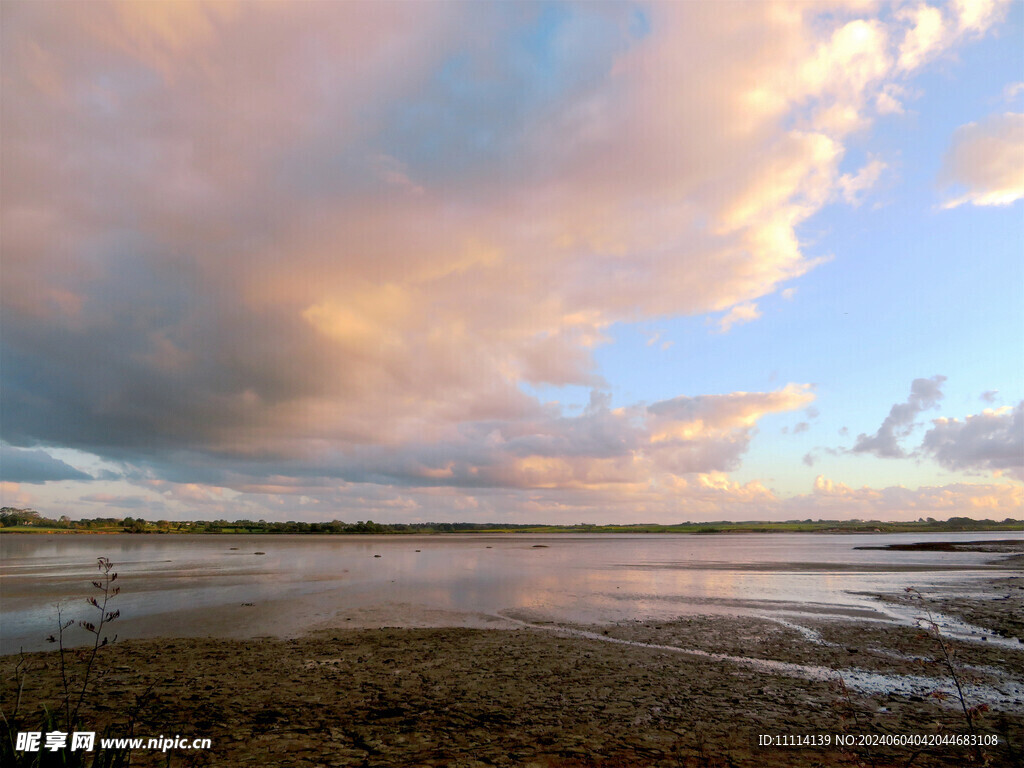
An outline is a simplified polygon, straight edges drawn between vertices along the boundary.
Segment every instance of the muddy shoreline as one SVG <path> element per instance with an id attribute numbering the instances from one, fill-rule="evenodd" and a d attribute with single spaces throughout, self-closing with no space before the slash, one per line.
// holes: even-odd
<path id="1" fill-rule="evenodd" d="M 125 734 L 127 711 L 136 708 L 134 734 L 209 737 L 214 745 L 208 752 L 171 752 L 171 765 L 247 766 L 555 766 L 565 768 L 651 766 L 868 765 L 965 766 L 982 757 L 990 765 L 1019 765 L 1024 722 L 1024 643 L 994 642 L 997 626 L 1013 635 L 1017 627 L 1008 617 L 1024 615 L 1024 577 L 992 580 L 972 596 L 928 598 L 932 608 L 967 618 L 993 631 L 993 641 L 945 638 L 969 692 L 1001 689 L 1007 695 L 977 715 L 977 733 L 998 736 L 1000 744 L 979 754 L 967 747 L 809 747 L 759 746 L 759 736 L 963 734 L 968 730 L 957 700 L 930 694 L 952 688 L 934 636 L 923 628 L 865 621 L 803 618 L 798 626 L 770 618 L 699 616 L 668 622 L 630 622 L 594 627 L 553 626 L 516 629 L 336 629 L 289 640 L 166 639 L 122 641 L 101 650 L 93 690 L 83 706 L 83 722 L 117 736 Z M 28 654 L 22 719 L 45 702 L 51 708 L 60 702 L 59 658 L 53 653 Z M 8 713 L 14 697 L 16 655 L 0 659 L 3 701 Z M 133 752 L 132 765 L 166 765 L 166 755 Z M 815 680 L 792 671 L 806 667 L 826 671 Z M 886 677 L 877 689 L 861 684 L 873 675 Z M 916 689 L 895 683 L 918 680 Z M 757 659 L 778 666 L 758 668 Z"/>
<path id="2" fill-rule="evenodd" d="M 891 544 L 875 546 L 861 546 L 852 548 L 858 550 L 920 551 L 954 552 L 959 551 L 1001 552 L 1017 553 L 1024 552 L 1024 542 L 1019 539 L 1005 539 L 1001 540 L 985 540 L 962 542 L 921 542 L 902 544 Z"/>

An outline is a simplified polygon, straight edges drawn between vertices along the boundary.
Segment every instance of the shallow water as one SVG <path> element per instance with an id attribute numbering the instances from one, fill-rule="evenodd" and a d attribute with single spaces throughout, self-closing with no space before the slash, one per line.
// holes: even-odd
<path id="1" fill-rule="evenodd" d="M 631 619 L 670 619 L 687 613 L 795 616 L 808 613 L 900 621 L 899 610 L 857 592 L 895 592 L 912 585 L 923 590 L 1009 573 L 986 563 L 1000 556 L 975 552 L 908 552 L 853 549 L 895 543 L 1021 538 L 1018 533 L 827 535 L 823 534 L 613 535 L 607 534 L 390 536 L 182 535 L 0 535 L 0 653 L 46 648 L 45 637 L 56 628 L 56 603 L 72 618 L 93 618 L 84 600 L 96 575 L 96 557 L 107 556 L 114 562 L 122 592 L 112 604 L 123 615 L 110 629 L 121 637 L 164 636 L 292 636 L 326 626 L 512 626 L 511 615 L 578 624 L 599 624 Z M 83 631 L 71 628 L 70 642 L 85 641 Z"/>

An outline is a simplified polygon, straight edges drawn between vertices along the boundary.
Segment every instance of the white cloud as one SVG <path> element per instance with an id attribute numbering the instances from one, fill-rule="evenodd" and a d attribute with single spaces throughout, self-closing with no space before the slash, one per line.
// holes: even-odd
<path id="1" fill-rule="evenodd" d="M 732 307 L 728 313 L 719 320 L 719 333 L 727 333 L 733 326 L 748 323 L 759 318 L 763 315 L 755 303 L 750 302 Z"/>
<path id="2" fill-rule="evenodd" d="M 979 33 L 987 29 L 1009 4 L 1006 0 L 954 0 L 953 5 L 957 14 L 957 20 L 960 30 L 967 32 Z"/>
<path id="3" fill-rule="evenodd" d="M 899 18 L 908 25 L 899 48 L 898 67 L 909 72 L 918 68 L 947 48 L 964 39 L 976 37 L 983 33 L 1003 16 L 1010 5 L 1009 0 L 955 0 L 951 5 L 942 4 L 934 6 L 921 2 L 912 8 L 907 8 L 898 14 Z"/>
<path id="4" fill-rule="evenodd" d="M 1005 472 L 1019 480 L 1024 480 L 1024 401 L 1013 408 L 1008 406 L 968 416 L 963 420 L 942 418 L 933 421 L 933 426 L 926 434 L 922 443 L 922 452 L 932 456 L 941 465 L 951 470 L 970 470 L 1000 473 Z"/>
<path id="5" fill-rule="evenodd" d="M 946 33 L 945 24 L 941 9 L 921 3 L 904 15 L 912 22 L 900 46 L 898 63 L 900 68 L 906 70 L 916 69 L 928 58 L 940 49 Z"/>
<path id="6" fill-rule="evenodd" d="M 872 188 L 876 183 L 884 170 L 888 167 L 886 163 L 878 159 L 872 159 L 855 174 L 845 174 L 839 178 L 838 183 L 844 199 L 852 205 L 860 205 L 863 193 Z"/>
<path id="7" fill-rule="evenodd" d="M 897 84 L 888 84 L 879 93 L 876 98 L 876 109 L 880 115 L 895 114 L 904 114 L 904 107 L 902 101 L 906 90 Z"/>

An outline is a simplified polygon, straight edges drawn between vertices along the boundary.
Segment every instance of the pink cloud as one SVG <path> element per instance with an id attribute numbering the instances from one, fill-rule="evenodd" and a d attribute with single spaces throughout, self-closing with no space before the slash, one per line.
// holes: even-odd
<path id="1" fill-rule="evenodd" d="M 0 506 L 6 506 L 18 508 L 30 508 L 34 501 L 32 495 L 22 489 L 21 485 L 17 482 L 5 481 L 0 481 Z"/>
<path id="2" fill-rule="evenodd" d="M 1024 489 L 1020 485 L 955 483 L 943 486 L 910 488 L 900 486 L 877 489 L 868 487 L 856 489 L 820 476 L 815 481 L 812 494 L 789 499 L 786 506 L 795 513 L 802 508 L 814 516 L 887 520 L 914 519 L 921 516 L 965 516 L 998 519 L 1019 514 L 1024 505 Z"/>
<path id="3" fill-rule="evenodd" d="M 736 467 L 762 415 L 802 407 L 813 397 L 805 388 L 698 396 L 565 419 L 526 394 L 524 385 L 605 385 L 593 355 L 613 323 L 723 311 L 723 328 L 757 317 L 757 300 L 817 265 L 824 256 L 805 252 L 795 230 L 826 204 L 870 181 L 838 173 L 849 132 L 869 126 L 879 97 L 905 78 L 907 69 L 945 51 L 957 35 L 929 36 L 922 20 L 875 18 L 870 9 L 753 3 L 722 10 L 709 2 L 651 5 L 647 35 L 632 34 L 624 7 L 573 6 L 582 23 L 563 30 L 552 71 L 505 57 L 504 42 L 536 24 L 533 7 L 444 4 L 96 3 L 69 5 L 5 2 L 2 56 L 7 102 L 2 124 L 5 337 L 22 352 L 26 387 L 12 392 L 11 438 L 72 446 L 119 458 L 143 457 L 176 479 L 213 471 L 227 487 L 245 488 L 274 461 L 282 478 L 259 487 L 286 490 L 350 472 L 358 483 L 424 482 L 531 489 L 633 487 Z M 987 12 L 958 16 L 973 35 L 999 15 Z M 696 484 L 710 499 L 729 490 Z"/>
<path id="4" fill-rule="evenodd" d="M 944 160 L 943 181 L 959 187 L 963 193 L 943 203 L 945 208 L 952 208 L 967 203 L 977 206 L 1005 206 L 1024 197 L 1024 114 L 1008 112 L 990 116 L 983 121 L 962 126 L 954 133 L 950 147 Z"/>

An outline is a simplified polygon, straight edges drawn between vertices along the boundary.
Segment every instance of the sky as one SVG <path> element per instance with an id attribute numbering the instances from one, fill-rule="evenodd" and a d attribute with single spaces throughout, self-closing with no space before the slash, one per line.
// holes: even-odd
<path id="1" fill-rule="evenodd" d="M 413 522 L 621 523 L 725 520 L 1021 518 L 1024 496 L 1024 3 L 993 0 L 935 2 L 494 2 L 2 2 L 0 161 L 0 501 L 50 517 Z"/>

